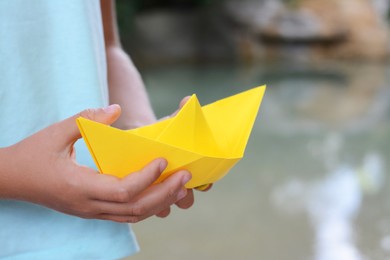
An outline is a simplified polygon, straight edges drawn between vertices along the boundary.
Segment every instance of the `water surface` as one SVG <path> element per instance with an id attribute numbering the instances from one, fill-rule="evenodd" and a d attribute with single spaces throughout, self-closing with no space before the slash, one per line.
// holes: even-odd
<path id="1" fill-rule="evenodd" d="M 313 64 L 278 63 L 274 64 L 245 67 L 225 65 L 191 66 L 174 66 L 147 69 L 142 71 L 154 108 L 160 118 L 174 111 L 183 96 L 196 93 L 201 103 L 205 104 L 256 86 L 264 84 L 268 86 L 260 112 L 247 147 L 245 158 L 222 180 L 208 193 L 196 193 L 196 204 L 190 209 L 185 211 L 174 208 L 168 219 L 151 218 L 134 226 L 143 252 L 131 259 L 263 259 L 282 260 L 307 259 L 330 260 L 390 259 L 390 185 L 389 181 L 390 127 L 390 66 L 381 64 L 326 63 Z"/>

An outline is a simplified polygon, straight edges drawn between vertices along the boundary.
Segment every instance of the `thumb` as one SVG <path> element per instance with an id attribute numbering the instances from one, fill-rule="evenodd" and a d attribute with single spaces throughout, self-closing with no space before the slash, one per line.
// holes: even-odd
<path id="1" fill-rule="evenodd" d="M 172 117 L 178 114 L 180 110 L 181 110 L 191 97 L 192 96 L 187 96 L 185 97 L 180 101 L 178 109 L 169 117 Z"/>
<path id="2" fill-rule="evenodd" d="M 188 101 L 191 97 L 192 96 L 186 96 L 180 101 L 179 105 L 179 109 L 181 109 Z"/>
<path id="3" fill-rule="evenodd" d="M 120 115 L 121 109 L 119 105 L 115 104 L 103 108 L 91 109 L 87 109 L 52 126 L 56 128 L 55 132 L 59 133 L 63 137 L 64 145 L 68 145 L 75 142 L 78 139 L 82 137 L 77 126 L 76 119 L 81 117 L 104 124 L 109 125 L 116 121 Z"/>
<path id="4" fill-rule="evenodd" d="M 191 97 L 192 96 L 187 96 L 185 97 L 180 101 L 178 109 L 173 113 L 171 115 L 163 117 L 164 118 L 159 119 L 159 121 L 160 121 L 171 118 L 177 115 L 179 112 L 188 101 Z"/>

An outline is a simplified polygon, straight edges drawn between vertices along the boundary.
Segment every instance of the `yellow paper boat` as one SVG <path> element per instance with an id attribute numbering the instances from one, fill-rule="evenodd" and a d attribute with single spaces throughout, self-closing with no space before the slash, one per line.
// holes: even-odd
<path id="1" fill-rule="evenodd" d="M 216 182 L 227 174 L 230 169 L 243 157 L 246 145 L 260 106 L 266 86 L 252 89 L 201 107 L 195 94 L 193 95 L 175 117 L 139 128 L 125 131 L 86 119 L 81 117 L 76 120 L 81 133 L 98 168 L 101 173 L 109 174 L 119 177 L 123 177 L 142 168 L 156 158 L 167 158 L 168 166 L 157 181 L 159 182 L 178 170 L 185 169 L 192 173 L 192 179 L 185 187 L 192 188 Z"/>

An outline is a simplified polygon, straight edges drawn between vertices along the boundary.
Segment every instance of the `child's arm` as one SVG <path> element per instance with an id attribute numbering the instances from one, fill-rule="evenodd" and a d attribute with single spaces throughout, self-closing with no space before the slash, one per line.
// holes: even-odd
<path id="1" fill-rule="evenodd" d="M 148 98 L 141 76 L 131 60 L 121 46 L 116 19 L 115 4 L 115 0 L 100 0 L 101 5 L 107 61 L 108 69 L 108 76 L 110 104 L 120 104 L 122 108 L 122 114 L 118 121 L 113 125 L 123 129 L 129 129 L 153 123 L 157 120 L 156 119 Z M 191 207 L 194 201 L 192 190 L 188 190 L 187 196 L 176 203 L 177 206 L 184 209 Z M 165 217 L 169 215 L 170 209 L 167 207 L 156 215 L 160 217 Z M 187 98 L 184 98 L 179 107 L 183 106 Z"/>
<path id="2" fill-rule="evenodd" d="M 38 204 L 69 214 L 85 218 L 105 219 L 114 221 L 134 223 L 164 211 L 176 202 L 188 197 L 184 184 L 190 179 L 190 174 L 185 171 L 178 172 L 159 184 L 151 185 L 159 176 L 167 163 L 162 159 L 158 159 L 152 162 L 139 172 L 131 174 L 122 179 L 107 175 L 99 174 L 93 169 L 76 164 L 73 145 L 80 136 L 75 120 L 79 115 L 106 124 L 111 124 L 119 117 L 120 109 L 116 104 L 105 109 L 92 109 L 84 111 L 79 114 L 48 127 L 12 146 L 0 149 L 0 199 L 11 199 L 22 200 Z"/>
<path id="3" fill-rule="evenodd" d="M 131 60 L 131 59 L 122 48 L 120 41 L 117 27 L 114 1 L 110 0 L 101 0 L 102 15 L 105 41 L 108 72 L 108 77 L 110 104 L 121 104 L 122 112 L 120 119 L 115 124 L 115 126 L 124 129 L 130 129 L 152 123 L 156 121 L 155 116 L 150 104 L 141 76 Z"/>

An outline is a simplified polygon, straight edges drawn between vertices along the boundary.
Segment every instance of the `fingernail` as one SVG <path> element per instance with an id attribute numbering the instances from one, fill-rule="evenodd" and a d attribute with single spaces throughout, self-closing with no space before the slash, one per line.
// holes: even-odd
<path id="1" fill-rule="evenodd" d="M 189 182 L 191 180 L 192 176 L 189 172 L 186 172 L 184 176 L 182 178 L 182 184 L 183 186 Z"/>
<path id="2" fill-rule="evenodd" d="M 159 168 L 161 173 L 166 169 L 167 165 L 167 161 L 165 159 L 161 159 L 160 161 Z"/>
<path id="3" fill-rule="evenodd" d="M 112 113 L 116 111 L 119 106 L 120 105 L 115 104 L 111 104 L 113 105 L 110 105 L 106 107 L 103 108 L 103 110 L 107 113 Z"/>

